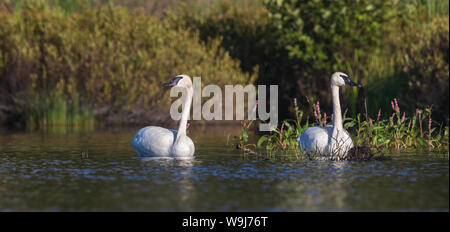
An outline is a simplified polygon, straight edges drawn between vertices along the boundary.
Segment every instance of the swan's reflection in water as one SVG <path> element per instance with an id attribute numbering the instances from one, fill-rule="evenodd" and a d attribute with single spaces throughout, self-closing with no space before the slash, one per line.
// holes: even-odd
<path id="1" fill-rule="evenodd" d="M 292 173 L 284 178 L 280 178 L 274 186 L 275 190 L 274 194 L 277 195 L 277 208 L 284 209 L 284 211 L 322 211 L 339 210 L 345 208 L 345 200 L 347 196 L 348 182 L 345 176 L 345 168 L 347 164 L 343 162 L 317 161 L 309 161 L 307 162 L 296 162 L 295 166 L 291 166 L 290 170 L 284 170 Z"/>
<path id="2" fill-rule="evenodd" d="M 192 167 L 196 165 L 201 165 L 201 161 L 195 159 L 195 157 L 179 157 L 175 158 L 169 157 L 136 157 L 140 160 L 142 167 L 147 167 L 152 168 L 158 166 L 167 170 L 173 170 L 174 180 L 175 180 L 172 184 L 174 188 L 180 190 L 172 192 L 172 197 L 179 199 L 178 204 L 184 204 L 189 203 L 189 199 L 192 199 L 195 193 L 193 185 L 194 180 Z"/>
<path id="3" fill-rule="evenodd" d="M 158 162 L 162 164 L 171 164 L 176 163 L 177 165 L 184 166 L 188 166 L 192 167 L 193 163 L 194 165 L 195 157 L 175 157 L 177 158 L 169 157 L 137 157 L 140 161 L 144 163 L 147 162 Z"/>

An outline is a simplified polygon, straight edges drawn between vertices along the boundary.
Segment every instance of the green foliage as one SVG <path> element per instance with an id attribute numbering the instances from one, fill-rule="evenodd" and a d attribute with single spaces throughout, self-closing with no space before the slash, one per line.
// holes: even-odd
<path id="1" fill-rule="evenodd" d="M 200 14 L 193 12 L 190 5 L 182 5 L 175 10 L 168 12 L 167 16 L 168 20 L 174 27 L 187 29 L 195 34 L 199 34 L 201 41 L 206 42 L 212 39 L 220 38 L 222 46 L 229 52 L 232 57 L 238 58 L 241 62 L 241 68 L 245 71 L 250 72 L 254 71 L 255 66 L 258 66 L 264 58 L 271 55 L 275 55 L 273 50 L 270 50 L 270 31 L 267 30 L 266 25 L 267 11 L 263 8 L 252 8 L 245 10 L 239 8 L 227 1 L 210 8 L 207 14 Z"/>
<path id="2" fill-rule="evenodd" d="M 448 0 L 393 0 L 385 1 L 277 0 L 255 1 L 215 0 L 187 1 L 184 6 L 177 7 L 174 0 L 154 1 L 113 1 L 9 0 L 0 4 L 0 119 L 3 123 L 28 122 L 38 125 L 81 118 L 89 123 L 93 117 L 105 121 L 133 123 L 145 123 L 149 120 L 165 120 L 159 113 L 168 102 L 167 91 L 157 85 L 171 76 L 182 72 L 195 76 L 202 76 L 203 83 L 240 83 L 279 84 L 279 105 L 288 105 L 292 98 L 297 98 L 305 115 L 311 115 L 316 109 L 308 107 L 311 101 L 321 100 L 323 111 L 331 111 L 328 76 L 335 71 L 347 72 L 353 80 L 363 84 L 364 89 L 342 89 L 342 106 L 352 110 L 348 113 L 354 118 L 363 110 L 363 101 L 367 98 L 368 114 L 375 114 L 381 108 L 384 113 L 391 107 L 386 102 L 396 97 L 402 99 L 400 106 L 408 112 L 429 106 L 433 106 L 433 119 L 448 124 L 448 84 L 449 80 L 448 57 L 449 31 Z M 293 108 L 283 107 L 278 111 L 281 119 L 296 117 Z M 145 13 L 154 13 L 158 19 Z M 132 11 L 118 6 L 128 6 Z"/>
<path id="3" fill-rule="evenodd" d="M 254 73 L 257 69 L 258 73 L 256 83 L 261 84 L 279 84 L 280 90 L 280 98 L 285 98 L 292 95 L 295 85 L 291 83 L 283 83 L 287 77 L 293 78 L 293 68 L 295 64 L 291 62 L 286 51 L 277 47 L 277 39 L 274 32 L 276 30 L 271 25 L 267 23 L 268 15 L 267 9 L 263 7 L 256 7 L 245 9 L 241 7 L 237 7 L 229 1 L 225 1 L 210 9 L 207 13 L 199 14 L 193 11 L 190 6 L 186 5 L 182 6 L 168 14 L 169 21 L 176 27 L 184 28 L 199 36 L 202 42 L 206 42 L 212 39 L 220 39 L 222 47 L 227 50 L 232 57 L 240 60 L 240 66 L 243 71 Z M 287 112 L 287 108 L 280 108 L 280 113 L 285 115 Z"/>
<path id="4" fill-rule="evenodd" d="M 297 139 L 301 134 L 305 130 L 310 126 L 309 122 L 309 118 L 306 119 L 304 124 L 302 124 L 303 120 L 304 112 L 300 110 L 296 104 L 294 106 L 294 110 L 296 114 L 296 120 L 284 120 L 281 125 L 280 129 L 276 128 L 269 134 L 264 135 L 259 138 L 257 144 L 257 148 L 264 148 L 269 154 L 273 154 L 281 152 L 290 155 L 294 155 L 298 157 L 302 157 L 301 155 L 302 153 L 299 149 Z"/>
<path id="5" fill-rule="evenodd" d="M 419 23 L 417 19 L 425 16 L 421 13 L 425 10 L 420 8 L 412 13 L 392 21 L 391 27 L 385 29 L 382 49 L 371 55 L 372 62 L 367 67 L 370 74 L 367 86 L 367 97 L 372 107 L 368 109 L 370 113 L 374 113 L 380 108 L 387 110 L 391 106 L 383 104 L 396 97 L 403 99 L 401 107 L 411 111 L 418 107 L 422 108 L 432 105 L 435 113 L 434 119 L 443 122 L 448 121 L 448 112 L 449 94 L 448 89 L 449 73 L 449 17 L 440 15 L 433 17 L 430 21 L 424 20 Z"/>
<path id="6" fill-rule="evenodd" d="M 267 0 L 266 5 L 270 12 L 269 17 L 270 23 L 274 25 L 277 29 L 279 45 L 289 51 L 289 56 L 294 59 L 301 60 L 305 66 L 309 66 L 315 70 L 328 70 L 343 69 L 338 64 L 344 64 L 353 58 L 354 53 L 361 54 L 369 52 L 378 46 L 380 42 L 382 23 L 389 19 L 393 15 L 389 1 L 371 1 L 367 0 L 357 1 L 337 1 L 323 0 L 309 1 L 287 0 L 283 1 Z"/>
<path id="7" fill-rule="evenodd" d="M 305 1 L 287 0 L 266 0 L 263 7 L 247 9 L 236 7 L 226 1 L 200 15 L 185 6 L 169 14 L 172 24 L 199 34 L 199 38 L 204 42 L 214 38 L 222 38 L 221 46 L 230 52 L 231 56 L 241 61 L 241 68 L 250 73 L 256 66 L 259 71 L 256 83 L 267 84 L 278 84 L 280 91 L 280 103 L 287 105 L 293 97 L 299 98 L 299 105 L 308 105 L 307 99 L 316 97 L 322 101 L 324 110 L 331 110 L 328 86 L 329 76 L 335 71 L 343 71 L 350 75 L 353 80 L 362 83 L 364 87 L 362 91 L 343 89 L 342 104 L 350 107 L 352 116 L 356 117 L 357 112 L 361 112 L 363 100 L 368 98 L 369 112 L 374 113 L 380 108 L 389 109 L 382 104 L 393 98 L 412 99 L 401 106 L 411 111 L 418 107 L 434 105 L 435 117 L 442 122 L 448 120 L 448 88 L 438 88 L 448 81 L 448 2 L 428 0 L 378 1 L 351 1 L 309 0 Z M 295 113 L 282 107 L 279 112 L 282 119 L 292 117 Z"/>
<path id="8" fill-rule="evenodd" d="M 415 114 L 411 117 L 407 117 L 405 112 L 402 113 L 396 99 L 391 102 L 393 114 L 388 118 L 381 118 L 382 114 L 381 108 L 374 120 L 366 113 L 364 121 L 359 113 L 357 118 L 346 117 L 344 112 L 343 121 L 344 128 L 350 132 L 355 146 L 368 146 L 373 149 L 406 150 L 415 150 L 419 149 L 434 150 L 448 149 L 448 126 L 444 127 L 431 120 L 432 109 L 428 108 L 421 110 L 417 109 Z M 269 155 L 274 153 L 289 154 L 298 156 L 302 153 L 299 151 L 297 139 L 303 131 L 312 126 L 319 126 L 323 127 L 332 124 L 332 118 L 320 114 L 319 103 L 311 105 L 315 112 L 315 122 L 310 124 L 309 119 L 304 120 L 304 112 L 299 110 L 295 100 L 294 105 L 294 109 L 296 116 L 296 120 L 284 120 L 281 124 L 281 129 L 276 128 L 268 134 L 261 136 L 257 143 L 257 147 L 266 150 Z"/>
<path id="9" fill-rule="evenodd" d="M 84 9 L 67 15 L 60 8 L 27 1 L 21 7 L 20 14 L 15 15 L 5 8 L 0 9 L 0 111 L 6 117 L 16 121 L 28 122 L 38 126 L 69 121 L 77 121 L 78 118 L 86 116 L 106 122 L 121 123 L 145 123 L 149 120 L 165 120 L 167 116 L 161 116 L 163 105 L 165 109 L 170 102 L 167 89 L 161 88 L 159 84 L 178 74 L 185 73 L 191 76 L 201 76 L 203 84 L 213 83 L 219 85 L 227 83 L 244 84 L 252 82 L 252 76 L 241 71 L 239 67 L 239 62 L 234 60 L 220 46 L 220 40 L 211 40 L 206 43 L 199 43 L 198 36 L 180 28 L 174 28 L 165 21 L 161 21 L 140 11 L 131 12 L 125 8 L 112 6 L 97 8 L 90 8 L 85 5 L 79 5 Z"/>

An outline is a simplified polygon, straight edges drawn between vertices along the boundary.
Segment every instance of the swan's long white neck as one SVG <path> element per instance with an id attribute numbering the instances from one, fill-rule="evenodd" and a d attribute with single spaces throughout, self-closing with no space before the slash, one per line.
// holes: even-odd
<path id="1" fill-rule="evenodd" d="M 339 87 L 335 85 L 331 85 L 332 100 L 333 108 L 333 134 L 339 130 L 340 130 L 343 128 L 342 121 L 342 116 L 340 104 L 339 93 Z"/>
<path id="2" fill-rule="evenodd" d="M 339 152 L 340 142 L 339 137 L 341 137 L 343 132 L 342 117 L 340 104 L 339 95 L 339 87 L 335 85 L 332 84 L 331 87 L 332 96 L 333 112 L 333 128 L 331 136 L 329 136 L 328 141 L 328 147 L 330 154 L 335 154 L 333 153 Z"/>
<path id="3" fill-rule="evenodd" d="M 179 138 L 186 135 L 186 133 L 187 121 L 189 117 L 192 100 L 193 95 L 193 91 L 192 87 L 187 87 L 186 89 L 187 95 L 185 99 L 184 98 L 182 113 L 181 119 L 179 125 L 178 131 L 177 133 L 177 137 L 174 143 L 175 144 L 178 142 Z"/>

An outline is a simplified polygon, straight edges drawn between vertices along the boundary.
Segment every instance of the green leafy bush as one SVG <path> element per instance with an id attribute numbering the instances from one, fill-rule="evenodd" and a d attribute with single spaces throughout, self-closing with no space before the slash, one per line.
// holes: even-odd
<path id="1" fill-rule="evenodd" d="M 331 101 L 329 95 L 329 76 L 335 71 L 347 72 L 354 80 L 363 84 L 364 88 L 358 91 L 354 89 L 343 89 L 342 104 L 351 110 L 350 115 L 354 117 L 363 110 L 362 106 L 365 99 L 370 103 L 368 111 L 374 114 L 379 108 L 388 109 L 385 103 L 396 97 L 403 99 L 402 107 L 411 111 L 418 107 L 433 105 L 436 119 L 445 122 L 448 117 L 448 88 L 442 88 L 448 80 L 448 3 L 441 1 L 435 4 L 431 1 L 370 1 L 290 0 L 267 0 L 262 7 L 247 9 L 238 8 L 226 1 L 203 14 L 199 14 L 186 7 L 182 7 L 168 16 L 172 24 L 198 34 L 202 42 L 217 38 L 222 38 L 221 46 L 230 52 L 231 56 L 241 61 L 241 68 L 250 73 L 256 66 L 259 71 L 256 83 L 267 84 L 278 84 L 280 91 L 279 100 L 281 105 L 287 105 L 294 97 L 298 98 L 300 107 L 308 108 L 307 98 L 322 101 L 324 110 L 331 110 Z M 295 115 L 284 106 L 279 112 L 281 118 L 288 118 Z"/>
<path id="2" fill-rule="evenodd" d="M 402 20 L 393 21 L 394 26 L 387 29 L 383 44 L 382 50 L 372 55 L 372 61 L 367 68 L 370 74 L 368 84 L 367 92 L 368 100 L 372 106 L 369 111 L 374 114 L 379 107 L 385 111 L 391 107 L 385 104 L 390 99 L 397 97 L 403 100 L 400 103 L 402 108 L 412 111 L 417 107 L 424 108 L 428 106 L 432 106 L 434 113 L 435 120 L 448 123 L 448 112 L 449 94 L 448 90 L 449 74 L 449 30 L 449 16 L 434 16 L 429 22 L 423 22 L 419 24 L 412 19 L 406 21 Z"/>

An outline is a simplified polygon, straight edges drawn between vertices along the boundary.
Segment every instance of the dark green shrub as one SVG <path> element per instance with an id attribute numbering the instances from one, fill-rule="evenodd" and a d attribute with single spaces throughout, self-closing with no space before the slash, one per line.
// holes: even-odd
<path id="1" fill-rule="evenodd" d="M 370 87 L 368 94 L 371 98 L 370 100 L 378 107 L 384 106 L 384 111 L 391 107 L 385 104 L 391 98 L 398 97 L 403 100 L 400 103 L 401 107 L 412 111 L 416 108 L 422 108 L 432 105 L 435 119 L 442 122 L 448 122 L 449 87 L 448 89 L 449 77 L 449 16 L 436 16 L 429 22 L 418 24 L 412 21 L 406 23 L 402 26 L 398 24 L 403 22 L 395 22 L 398 26 L 388 29 L 396 31 L 388 32 L 383 42 L 384 51 L 377 56 L 384 57 L 384 61 L 368 67 L 373 74 L 369 82 Z"/>
<path id="2" fill-rule="evenodd" d="M 346 109 L 350 107 L 351 117 L 364 110 L 364 99 L 367 99 L 370 114 L 376 113 L 380 107 L 390 109 L 388 102 L 396 97 L 403 100 L 402 107 L 412 112 L 418 107 L 422 108 L 428 105 L 439 105 L 442 99 L 439 95 L 447 96 L 448 88 L 435 89 L 448 83 L 448 49 L 445 45 L 448 32 L 448 15 L 432 14 L 428 12 L 449 12 L 444 9 L 437 11 L 430 4 L 419 1 L 347 1 L 311 0 L 306 1 L 286 0 L 284 1 L 265 1 L 265 7 L 242 9 L 225 2 L 203 14 L 192 12 L 189 7 L 184 7 L 169 15 L 171 24 L 177 27 L 185 28 L 200 35 L 200 39 L 205 42 L 215 38 L 222 38 L 221 46 L 228 50 L 231 56 L 240 60 L 242 70 L 250 72 L 257 66 L 259 70 L 257 83 L 270 84 L 278 84 L 280 91 L 280 105 L 288 105 L 295 96 L 302 108 L 308 109 L 308 104 L 305 97 L 316 98 L 322 102 L 325 111 L 331 111 L 328 83 L 330 75 L 335 71 L 346 71 L 354 80 L 363 84 L 364 88 L 359 90 L 343 87 L 342 103 Z M 448 108 L 442 106 L 440 110 L 434 109 L 435 116 L 442 121 L 448 118 Z M 280 109 L 281 118 L 289 117 L 288 106 Z M 445 96 L 442 104 L 447 104 L 449 98 Z M 416 80 L 420 79 L 420 91 L 413 88 L 419 88 Z M 418 87 L 410 88 L 412 82 Z M 437 17 L 445 18 L 429 21 Z M 437 94 L 426 94 L 431 91 Z M 436 29 L 430 29 L 433 24 Z"/>
<path id="3" fill-rule="evenodd" d="M 280 49 L 277 45 L 277 38 L 274 33 L 275 29 L 271 25 L 267 24 L 268 12 L 264 7 L 256 7 L 248 9 L 239 8 L 227 1 L 225 1 L 220 4 L 210 9 L 207 13 L 199 14 L 194 12 L 187 5 L 183 6 L 168 14 L 168 20 L 174 27 L 187 29 L 194 33 L 198 33 L 201 41 L 206 42 L 212 39 L 220 38 L 222 47 L 227 50 L 232 57 L 240 60 L 242 70 L 246 72 L 253 72 L 258 70 L 258 77 L 255 83 L 262 84 L 278 84 L 280 87 L 280 102 L 288 101 L 294 95 L 295 79 L 292 83 L 293 73 L 295 65 L 289 58 L 286 49 Z M 281 115 L 287 115 L 290 110 L 286 107 L 280 107 L 279 111 Z M 289 81 L 286 77 L 290 77 Z"/>

